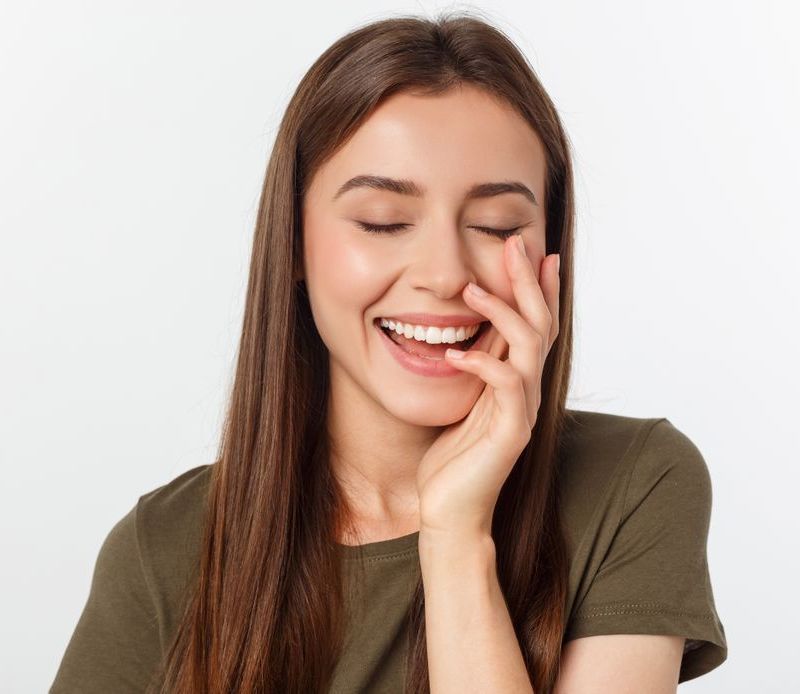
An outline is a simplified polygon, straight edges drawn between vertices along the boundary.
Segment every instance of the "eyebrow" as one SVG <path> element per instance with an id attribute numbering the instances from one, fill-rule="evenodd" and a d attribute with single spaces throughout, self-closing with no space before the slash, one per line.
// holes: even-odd
<path id="1" fill-rule="evenodd" d="M 350 190 L 363 187 L 386 191 L 416 197 L 422 197 L 426 191 L 413 181 L 405 179 L 396 179 L 376 175 L 366 174 L 356 176 L 350 179 L 339 188 L 333 198 L 333 202 Z M 466 196 L 466 200 L 488 198 L 507 193 L 514 193 L 521 194 L 533 204 L 539 206 L 535 196 L 529 187 L 518 181 L 503 181 L 476 184 L 469 189 Z"/>

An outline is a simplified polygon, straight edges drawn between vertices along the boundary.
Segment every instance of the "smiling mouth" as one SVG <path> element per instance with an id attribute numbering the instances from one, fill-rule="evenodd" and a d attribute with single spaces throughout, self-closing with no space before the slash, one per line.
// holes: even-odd
<path id="1" fill-rule="evenodd" d="M 481 323 L 479 328 L 476 332 L 470 339 L 453 343 L 430 344 L 424 341 L 408 338 L 387 327 L 380 326 L 378 319 L 375 324 L 381 330 L 394 342 L 409 352 L 420 354 L 420 356 L 429 356 L 431 352 L 439 352 L 443 355 L 447 348 L 452 348 L 466 351 L 472 347 L 482 336 L 492 324 L 488 320 Z M 427 355 L 421 354 L 422 351 L 427 352 Z M 415 351 L 417 347 L 421 352 Z"/>

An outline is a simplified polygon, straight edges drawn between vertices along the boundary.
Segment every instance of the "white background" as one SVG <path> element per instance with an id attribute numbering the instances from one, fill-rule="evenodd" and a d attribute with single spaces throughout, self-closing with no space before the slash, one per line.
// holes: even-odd
<path id="1" fill-rule="evenodd" d="M 0 681 L 4 692 L 43 692 L 49 686 L 87 597 L 96 554 L 106 534 L 142 494 L 214 458 L 241 319 L 256 205 L 277 123 L 301 76 L 324 49 L 355 25 L 397 13 L 435 14 L 441 4 L 368 2 L 302 4 L 167 2 L 49 2 L 4 3 L 0 15 L 0 458 L 2 464 Z M 716 602 L 729 642 L 729 659 L 720 669 L 680 687 L 695 692 L 784 692 L 797 682 L 797 536 L 798 279 L 799 87 L 798 11 L 792 2 L 548 2 L 530 0 L 473 5 L 512 37 L 527 55 L 557 106 L 574 147 L 578 204 L 575 368 L 569 407 L 644 417 L 666 416 L 698 445 L 712 474 L 714 501 L 708 551 Z"/>

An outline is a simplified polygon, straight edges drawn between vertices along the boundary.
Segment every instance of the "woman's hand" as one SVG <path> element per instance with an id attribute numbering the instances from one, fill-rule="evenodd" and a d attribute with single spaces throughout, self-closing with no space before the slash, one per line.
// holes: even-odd
<path id="1" fill-rule="evenodd" d="M 542 262 L 539 282 L 529 259 L 516 245 L 523 239 L 516 235 L 506 240 L 504 255 L 519 313 L 498 297 L 488 293 L 482 296 L 465 289 L 463 296 L 470 307 L 488 318 L 508 345 L 508 359 L 501 360 L 481 351 L 466 351 L 461 358 L 446 357 L 451 365 L 478 375 L 486 384 L 480 396 L 466 417 L 445 429 L 421 459 L 416 480 L 419 497 L 421 530 L 459 534 L 490 534 L 493 511 L 502 486 L 521 452 L 529 442 L 537 417 L 541 399 L 541 375 L 546 358 L 558 335 L 559 323 L 559 274 L 557 253 L 546 256 Z"/>

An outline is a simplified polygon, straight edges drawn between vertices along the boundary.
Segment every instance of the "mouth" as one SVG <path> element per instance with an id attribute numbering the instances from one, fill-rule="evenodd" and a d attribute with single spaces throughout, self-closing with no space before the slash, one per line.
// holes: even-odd
<path id="1" fill-rule="evenodd" d="M 432 345 L 425 342 L 406 338 L 388 327 L 384 327 L 380 325 L 380 318 L 377 318 L 374 322 L 375 327 L 379 329 L 391 340 L 407 351 L 414 352 L 415 346 L 419 346 L 420 350 L 424 350 L 428 352 L 432 350 L 441 351 L 442 357 L 446 348 L 452 348 L 465 351 L 471 349 L 483 336 L 491 326 L 490 321 L 483 321 L 474 335 L 467 340 L 453 343 L 441 343 L 438 345 Z"/>

